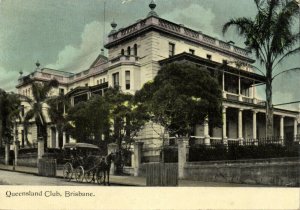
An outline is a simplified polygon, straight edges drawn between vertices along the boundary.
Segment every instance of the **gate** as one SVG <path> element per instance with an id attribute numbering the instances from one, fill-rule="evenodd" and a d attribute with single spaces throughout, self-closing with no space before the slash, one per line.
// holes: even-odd
<path id="1" fill-rule="evenodd" d="M 40 176 L 55 177 L 56 175 L 56 159 L 46 159 L 42 158 L 44 159 L 39 159 L 38 162 L 38 173 Z"/>
<path id="2" fill-rule="evenodd" d="M 146 185 L 149 186 L 177 186 L 178 184 L 178 164 L 176 163 L 148 163 L 150 164 L 146 164 Z"/>

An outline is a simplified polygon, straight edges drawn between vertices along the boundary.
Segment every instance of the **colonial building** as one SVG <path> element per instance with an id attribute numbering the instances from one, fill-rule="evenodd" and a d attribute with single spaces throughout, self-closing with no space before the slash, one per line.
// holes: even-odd
<path id="1" fill-rule="evenodd" d="M 124 28 L 118 29 L 115 22 L 111 23 L 112 28 L 105 47 L 108 51 L 108 57 L 105 57 L 103 51 L 89 69 L 75 74 L 61 71 L 38 67 L 33 73 L 19 78 L 17 88 L 19 93 L 29 96 L 31 95 L 31 84 L 27 82 L 29 78 L 35 81 L 48 81 L 54 78 L 58 80 L 60 84 L 58 88 L 53 90 L 51 94 L 55 95 L 61 92 L 69 96 L 73 105 L 83 100 L 88 100 L 92 94 L 103 94 L 104 89 L 110 86 L 119 86 L 122 91 L 133 94 L 143 86 L 147 81 L 152 80 L 163 65 L 174 62 L 186 62 L 205 67 L 209 70 L 219 72 L 219 81 L 222 85 L 223 97 L 223 116 L 224 122 L 222 128 L 209 128 L 207 123 L 195 127 L 195 138 L 208 144 L 215 140 L 225 142 L 261 138 L 266 136 L 265 115 L 265 101 L 258 99 L 256 93 L 256 86 L 265 84 L 265 77 L 255 73 L 251 66 L 255 61 L 250 58 L 250 52 L 237 46 L 232 42 L 226 42 L 207 35 L 200 31 L 193 30 L 184 25 L 166 20 L 158 16 L 155 10 L 156 4 L 151 2 L 149 6 L 151 10 L 147 16 Z M 274 109 L 274 135 L 292 142 L 298 131 L 298 122 L 299 112 L 280 109 Z M 144 142 L 145 155 L 154 157 L 158 156 L 161 140 L 149 125 L 140 134 L 136 140 Z M 69 140 L 65 135 L 59 138 L 54 126 L 49 119 L 48 146 L 57 147 Z M 28 134 L 31 142 L 37 142 L 36 130 L 33 123 Z M 24 146 L 23 128 L 19 125 L 19 138 Z M 26 113 L 28 105 L 24 104 Z M 219 68 L 225 64 L 226 68 Z M 59 143 L 59 139 L 63 140 Z"/>

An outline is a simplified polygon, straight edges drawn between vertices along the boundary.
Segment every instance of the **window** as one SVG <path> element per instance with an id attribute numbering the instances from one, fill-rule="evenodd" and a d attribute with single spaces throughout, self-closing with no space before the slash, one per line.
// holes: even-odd
<path id="1" fill-rule="evenodd" d="M 97 80 L 97 86 L 99 84 L 99 80 Z"/>
<path id="2" fill-rule="evenodd" d="M 173 43 L 169 43 L 169 57 L 174 56 L 175 52 L 175 44 Z"/>
<path id="3" fill-rule="evenodd" d="M 189 53 L 193 55 L 195 54 L 195 50 L 191 49 L 189 49 Z"/>
<path id="4" fill-rule="evenodd" d="M 113 87 L 119 87 L 119 73 L 116 73 L 112 75 L 113 77 Z"/>
<path id="5" fill-rule="evenodd" d="M 125 74 L 125 78 L 126 90 L 129 90 L 130 88 L 130 71 L 126 71 Z"/>
<path id="6" fill-rule="evenodd" d="M 124 49 L 121 50 L 121 55 L 124 55 L 125 53 Z"/>
<path id="7" fill-rule="evenodd" d="M 137 48 L 137 44 L 134 44 L 134 56 L 138 56 Z"/>
<path id="8" fill-rule="evenodd" d="M 127 55 L 130 56 L 131 54 L 131 50 L 130 46 L 128 46 L 127 51 Z"/>
<path id="9" fill-rule="evenodd" d="M 88 87 L 88 83 L 87 84 L 86 82 L 85 87 Z"/>
<path id="10" fill-rule="evenodd" d="M 105 83 L 105 78 L 103 78 L 103 83 Z"/>
<path id="11" fill-rule="evenodd" d="M 227 65 L 228 63 L 228 61 L 224 59 L 222 61 L 223 64 Z"/>
<path id="12" fill-rule="evenodd" d="M 62 95 L 64 95 L 64 89 L 62 88 L 59 89 L 59 94 Z"/>
<path id="13" fill-rule="evenodd" d="M 208 60 L 211 60 L 212 59 L 212 55 L 208 54 L 206 56 Z"/>
<path id="14" fill-rule="evenodd" d="M 21 111 L 20 109 L 21 113 L 21 116 L 24 117 L 25 112 L 24 105 L 21 105 L 21 109 L 20 107 Z"/>
<path id="15" fill-rule="evenodd" d="M 100 84 L 102 84 L 102 79 L 100 79 Z"/>

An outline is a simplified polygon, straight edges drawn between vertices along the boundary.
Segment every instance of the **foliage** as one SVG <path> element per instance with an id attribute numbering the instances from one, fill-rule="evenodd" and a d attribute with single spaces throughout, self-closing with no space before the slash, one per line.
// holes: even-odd
<path id="1" fill-rule="evenodd" d="M 17 95 L 13 93 L 8 93 L 3 90 L 0 89 L 0 146 L 1 148 L 3 143 L 11 143 L 11 142 L 13 138 L 13 131 L 14 123 L 19 117 L 19 113 L 20 101 Z"/>
<path id="2" fill-rule="evenodd" d="M 104 97 L 106 101 L 110 104 L 110 118 L 113 124 L 113 131 L 111 135 L 112 141 L 117 143 L 119 150 L 124 144 L 128 148 L 134 140 L 138 133 L 143 127 L 146 121 L 149 120 L 149 117 L 144 106 L 141 105 L 137 106 L 134 103 L 134 99 L 132 95 L 123 93 L 117 89 L 110 88 L 112 89 L 107 90 Z"/>
<path id="3" fill-rule="evenodd" d="M 136 102 L 145 106 L 151 115 L 151 120 L 165 128 L 165 132 L 173 136 L 189 136 L 193 131 L 195 125 L 203 123 L 205 118 L 209 116 L 209 122 L 212 127 L 221 126 L 222 122 L 221 111 L 221 101 L 222 97 L 220 88 L 216 79 L 211 76 L 205 69 L 202 69 L 193 65 L 183 64 L 169 64 L 171 65 L 164 66 L 158 73 L 154 80 L 154 81 L 146 83 L 141 90 L 136 93 Z"/>
<path id="4" fill-rule="evenodd" d="M 298 67 L 285 70 L 280 69 L 280 72 L 274 75 L 276 68 L 280 64 L 288 57 L 296 54 L 300 52 L 300 47 L 296 47 L 300 37 L 299 32 L 293 32 L 293 24 L 299 13 L 299 7 L 295 1 L 291 0 L 254 0 L 257 10 L 257 14 L 254 19 L 245 17 L 232 19 L 223 25 L 223 34 L 227 31 L 229 27 L 233 26 L 236 28 L 239 35 L 245 38 L 245 44 L 248 49 L 255 52 L 256 57 L 264 67 L 264 71 L 258 70 L 266 76 L 266 108 L 267 130 L 267 136 L 273 136 L 273 116 L 272 93 L 272 83 L 275 78 L 283 73 L 300 70 L 300 68 Z"/>
<path id="5" fill-rule="evenodd" d="M 102 135 L 108 134 L 110 128 L 109 113 L 109 104 L 102 96 L 98 96 L 94 95 L 96 96 L 92 96 L 90 100 L 86 102 L 81 102 L 77 104 L 69 109 L 67 119 L 70 123 L 68 130 L 72 137 L 76 139 L 79 142 L 88 142 L 93 143 L 99 145 L 102 139 Z"/>
<path id="6" fill-rule="evenodd" d="M 25 137 L 27 140 L 28 126 L 29 120 L 34 119 L 35 121 L 36 127 L 37 125 L 38 138 L 42 137 L 44 139 L 44 143 L 46 150 L 47 148 L 47 125 L 44 107 L 47 107 L 47 99 L 51 90 L 54 88 L 58 87 L 58 81 L 54 79 L 44 83 L 35 82 L 31 81 L 32 89 L 32 95 L 33 97 L 22 96 L 23 99 L 30 105 L 30 109 L 25 113 L 24 120 Z"/>

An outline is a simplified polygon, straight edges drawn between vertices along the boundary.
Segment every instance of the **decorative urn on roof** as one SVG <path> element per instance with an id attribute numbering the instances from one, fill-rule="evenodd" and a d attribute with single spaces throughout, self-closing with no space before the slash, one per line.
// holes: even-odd
<path id="1" fill-rule="evenodd" d="M 148 14 L 147 17 L 154 16 L 154 17 L 158 17 L 157 13 L 153 10 L 156 8 L 156 4 L 155 4 L 154 0 L 152 0 L 149 5 L 149 6 L 151 10 Z"/>
<path id="2" fill-rule="evenodd" d="M 110 33 L 111 34 L 115 33 L 116 31 L 117 24 L 114 19 L 111 24 L 112 29 Z"/>

